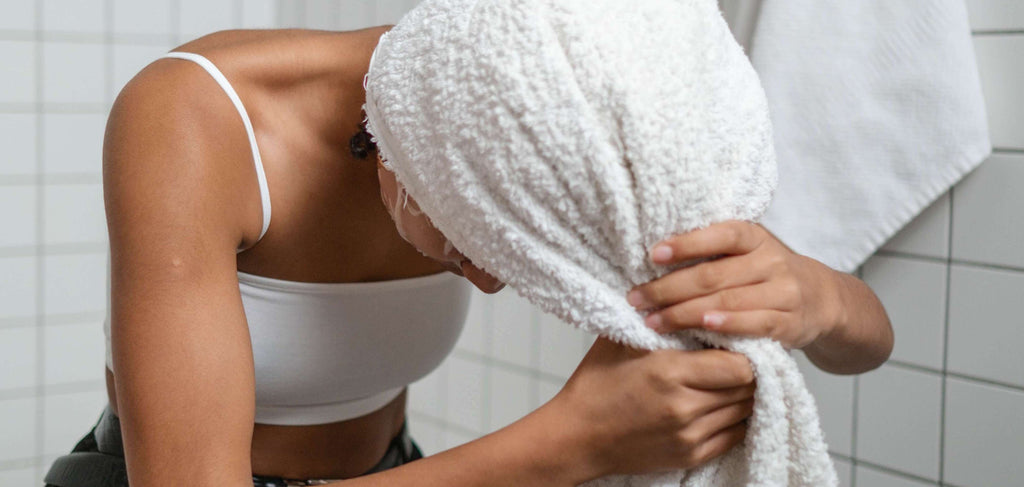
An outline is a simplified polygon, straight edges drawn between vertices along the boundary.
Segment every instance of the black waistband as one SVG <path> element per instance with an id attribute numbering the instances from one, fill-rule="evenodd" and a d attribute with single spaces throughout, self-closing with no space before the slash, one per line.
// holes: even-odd
<path id="1" fill-rule="evenodd" d="M 119 419 L 108 405 L 102 413 L 97 423 L 89 433 L 76 444 L 71 453 L 55 460 L 44 479 L 47 486 L 60 487 L 128 487 L 128 482 L 124 458 L 124 452 Z M 409 435 L 407 427 L 404 423 L 400 433 L 393 438 L 382 459 L 363 475 L 374 473 L 401 465 L 417 459 L 422 458 L 422 454 Z M 275 477 L 253 476 L 254 487 L 278 487 L 296 485 L 318 485 L 327 482 L 323 480 L 284 479 Z"/>

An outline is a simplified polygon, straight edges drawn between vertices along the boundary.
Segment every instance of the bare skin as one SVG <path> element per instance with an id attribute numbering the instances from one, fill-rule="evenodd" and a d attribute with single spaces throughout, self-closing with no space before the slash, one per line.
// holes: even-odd
<path id="1" fill-rule="evenodd" d="M 405 395 L 370 415 L 336 423 L 298 427 L 261 425 L 254 422 L 254 372 L 250 342 L 235 272 L 306 282 L 366 282 L 422 276 L 451 270 L 489 293 L 502 284 L 465 260 L 456 270 L 421 252 L 436 231 L 426 224 L 403 238 L 383 202 L 394 197 L 393 179 L 373 161 L 352 158 L 347 145 L 361 118 L 362 79 L 382 28 L 346 33 L 295 30 L 222 32 L 193 41 L 179 49 L 205 55 L 226 74 L 242 99 L 255 127 L 273 202 L 273 221 L 266 236 L 248 251 L 262 229 L 260 199 L 247 138 L 237 113 L 216 83 L 194 63 L 170 59 L 151 64 L 125 87 L 111 112 L 104 145 L 104 187 L 111 246 L 113 371 L 107 373 L 110 401 L 121 419 L 129 477 L 132 485 L 250 485 L 252 473 L 299 478 L 352 478 L 374 465 L 404 420 Z M 720 350 L 638 352 L 599 339 L 562 391 L 546 405 L 508 427 L 460 447 L 385 472 L 340 482 L 352 486 L 399 485 L 574 485 L 602 475 L 693 467 L 725 452 L 743 439 L 754 386 L 749 365 L 744 357 Z M 683 285 L 660 280 L 659 303 L 666 307 L 688 296 Z M 823 358 L 851 342 L 839 339 L 824 344 Z M 844 303 L 840 289 L 829 287 L 822 299 Z M 829 324 L 829 337 L 844 337 L 845 323 Z"/>

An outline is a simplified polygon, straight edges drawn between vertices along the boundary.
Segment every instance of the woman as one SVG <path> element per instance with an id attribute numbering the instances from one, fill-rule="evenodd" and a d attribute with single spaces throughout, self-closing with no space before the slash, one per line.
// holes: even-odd
<path id="1" fill-rule="evenodd" d="M 104 148 L 104 185 L 111 249 L 111 356 L 107 378 L 110 403 L 97 428 L 75 448 L 82 454 L 59 458 L 46 480 L 55 486 L 73 487 L 82 471 L 109 465 L 104 485 L 272 485 L 324 483 L 320 479 L 345 479 L 342 485 L 573 485 L 605 475 L 690 467 L 717 457 L 742 440 L 754 386 L 751 370 L 743 356 L 719 350 L 638 352 L 598 339 L 560 394 L 541 408 L 504 429 L 454 449 L 421 460 L 404 427 L 405 385 L 432 369 L 451 348 L 465 314 L 468 281 L 484 292 L 497 292 L 504 285 L 450 248 L 383 166 L 362 129 L 363 79 L 383 27 L 343 33 L 296 30 L 219 32 L 176 48 L 182 54 L 150 64 L 123 89 L 111 112 Z M 727 333 L 773 336 L 789 347 L 801 348 L 823 369 L 844 374 L 870 370 L 886 359 L 892 346 L 891 327 L 877 298 L 860 280 L 793 253 L 763 228 L 750 223 L 728 222 L 670 239 L 650 253 L 655 263 L 666 265 L 718 254 L 727 257 L 675 272 L 635 289 L 627 298 L 639 308 L 663 308 L 649 320 L 661 332 L 703 326 Z"/>

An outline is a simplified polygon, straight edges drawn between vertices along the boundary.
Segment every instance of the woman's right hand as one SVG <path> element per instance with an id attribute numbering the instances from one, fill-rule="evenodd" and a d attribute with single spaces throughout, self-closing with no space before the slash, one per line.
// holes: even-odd
<path id="1" fill-rule="evenodd" d="M 579 440 L 579 447 L 595 477 L 614 474 L 627 474 L 691 468 L 702 464 L 726 452 L 745 438 L 747 418 L 751 415 L 755 388 L 754 377 L 749 361 L 742 354 L 714 349 L 691 351 L 672 350 L 638 351 L 599 337 L 560 393 L 540 410 L 562 418 L 562 422 Z"/>

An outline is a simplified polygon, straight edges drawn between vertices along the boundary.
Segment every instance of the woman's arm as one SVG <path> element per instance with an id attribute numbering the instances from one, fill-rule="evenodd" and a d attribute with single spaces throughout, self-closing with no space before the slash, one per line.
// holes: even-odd
<path id="1" fill-rule="evenodd" d="M 221 117 L 235 111 L 223 96 L 213 96 L 202 106 L 187 101 L 217 85 L 190 74 L 185 65 L 162 60 L 143 71 L 120 95 L 110 115 L 104 146 L 104 190 L 111 250 L 111 327 L 117 409 L 121 420 L 128 474 L 132 485 L 251 485 L 250 449 L 254 417 L 254 378 L 251 348 L 237 283 L 235 250 L 246 234 L 259 231 L 260 213 L 247 204 L 243 187 L 257 191 L 251 160 L 237 156 L 250 154 L 240 119 Z"/>
<path id="2" fill-rule="evenodd" d="M 679 270 L 635 288 L 626 298 L 638 308 L 655 310 L 647 316 L 648 325 L 661 332 L 690 328 L 704 328 L 725 333 L 770 337 L 787 347 L 803 349 L 811 361 L 824 370 L 844 374 L 860 373 L 876 368 L 886 360 L 891 352 L 894 339 L 890 322 L 881 303 L 868 286 L 854 276 L 834 270 L 815 260 L 795 253 L 760 225 L 738 221 L 728 221 L 671 238 L 651 249 L 654 263 L 669 265 L 697 258 L 716 256 L 724 257 Z"/>
<path id="3" fill-rule="evenodd" d="M 601 476 L 692 468 L 720 455 L 743 440 L 753 405 L 754 378 L 746 357 L 722 350 L 641 352 L 599 338 L 564 388 L 551 401 L 524 418 L 492 434 L 453 449 L 384 472 L 337 483 L 349 487 L 402 486 L 574 486 Z"/>

